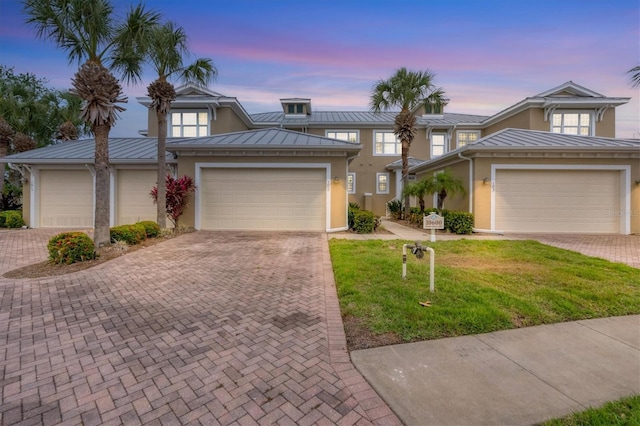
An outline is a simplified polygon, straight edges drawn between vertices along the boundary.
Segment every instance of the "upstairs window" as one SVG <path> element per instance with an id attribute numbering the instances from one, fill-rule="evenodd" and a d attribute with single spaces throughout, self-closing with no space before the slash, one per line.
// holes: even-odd
<path id="1" fill-rule="evenodd" d="M 431 104 L 426 104 L 425 107 L 425 114 L 428 115 L 442 115 L 443 113 L 443 105 Z"/>
<path id="2" fill-rule="evenodd" d="M 447 152 L 446 145 L 446 135 L 443 133 L 433 133 L 431 136 L 431 159 L 442 155 Z"/>
<path id="3" fill-rule="evenodd" d="M 205 136 L 209 135 L 208 122 L 208 112 L 172 112 L 170 115 L 170 129 L 169 133 L 171 137 L 192 137 Z"/>
<path id="4" fill-rule="evenodd" d="M 480 131 L 457 131 L 457 148 L 463 147 L 478 140 L 480 137 Z"/>
<path id="5" fill-rule="evenodd" d="M 287 114 L 304 114 L 304 104 L 299 103 L 301 104 L 288 104 L 287 107 Z"/>
<path id="6" fill-rule="evenodd" d="M 328 138 L 336 139 L 351 142 L 358 143 L 359 139 L 359 132 L 354 130 L 329 130 L 325 132 L 325 136 Z"/>
<path id="7" fill-rule="evenodd" d="M 591 113 L 583 112 L 572 112 L 570 113 L 566 112 L 564 113 L 554 113 L 552 117 L 552 127 L 551 129 L 553 133 L 558 133 L 588 136 L 593 134 L 592 129 L 592 118 Z"/>
<path id="8" fill-rule="evenodd" d="M 401 144 L 397 137 L 393 132 L 389 131 L 375 131 L 374 134 L 374 155 L 401 155 Z"/>

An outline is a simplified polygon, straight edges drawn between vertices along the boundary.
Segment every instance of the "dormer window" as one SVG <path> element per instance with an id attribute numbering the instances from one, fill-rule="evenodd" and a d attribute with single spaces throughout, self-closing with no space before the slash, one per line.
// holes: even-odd
<path id="1" fill-rule="evenodd" d="M 443 105 L 441 104 L 426 104 L 425 107 L 425 115 L 442 115 L 443 113 Z"/>
<path id="2" fill-rule="evenodd" d="M 311 100 L 306 98 L 287 98 L 285 99 L 280 99 L 285 115 L 299 116 L 311 114 Z"/>
<path id="3" fill-rule="evenodd" d="M 288 104 L 287 107 L 287 114 L 304 114 L 304 104 Z"/>
<path id="4" fill-rule="evenodd" d="M 567 134 L 589 136 L 593 134 L 592 123 L 592 116 L 590 112 L 555 112 L 552 116 L 552 124 L 551 129 L 553 133 L 562 133 Z"/>

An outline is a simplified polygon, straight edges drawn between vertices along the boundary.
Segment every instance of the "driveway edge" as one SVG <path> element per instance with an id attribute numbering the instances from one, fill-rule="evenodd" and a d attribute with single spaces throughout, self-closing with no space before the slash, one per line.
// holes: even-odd
<path id="1" fill-rule="evenodd" d="M 377 425 L 402 425 L 401 421 L 358 371 L 352 363 L 347 348 L 346 339 L 339 304 L 328 244 L 328 238 L 324 238 L 322 246 L 322 258 L 323 278 L 325 290 L 325 303 L 330 361 L 332 366 L 364 412 L 360 414 L 366 419 Z"/>

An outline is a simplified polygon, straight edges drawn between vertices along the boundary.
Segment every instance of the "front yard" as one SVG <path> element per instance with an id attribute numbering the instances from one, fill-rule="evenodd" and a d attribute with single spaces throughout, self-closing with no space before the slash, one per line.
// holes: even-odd
<path id="1" fill-rule="evenodd" d="M 566 321 L 640 313 L 640 274 L 637 269 L 531 241 L 491 241 L 463 240 L 428 243 L 435 251 L 435 293 L 429 293 L 429 266 L 428 253 L 422 261 L 408 254 L 407 280 L 402 279 L 402 246 L 406 241 L 358 241 L 333 239 L 329 242 L 336 282 L 349 350 L 406 342 L 481 333 L 513 328 Z M 429 301 L 431 306 L 425 307 L 419 303 Z"/>

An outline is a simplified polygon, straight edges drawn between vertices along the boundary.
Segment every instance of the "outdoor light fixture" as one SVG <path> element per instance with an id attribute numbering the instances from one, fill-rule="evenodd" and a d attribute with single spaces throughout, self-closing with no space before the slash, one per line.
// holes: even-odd
<path id="1" fill-rule="evenodd" d="M 483 179 L 483 183 L 486 184 L 487 184 L 489 180 L 490 179 L 486 177 Z"/>
<path id="2" fill-rule="evenodd" d="M 635 180 L 635 183 L 638 185 L 640 185 L 640 179 L 636 179 L 638 180 Z"/>
<path id="3" fill-rule="evenodd" d="M 338 176 L 334 176 L 333 181 L 333 183 L 337 184 L 338 182 L 339 184 L 339 180 Z"/>

